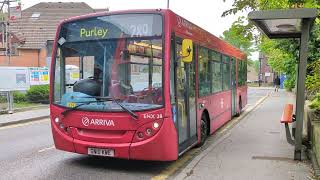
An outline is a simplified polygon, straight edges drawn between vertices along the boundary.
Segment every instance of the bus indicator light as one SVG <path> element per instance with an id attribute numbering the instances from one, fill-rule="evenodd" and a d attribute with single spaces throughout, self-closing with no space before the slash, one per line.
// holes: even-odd
<path id="1" fill-rule="evenodd" d="M 137 134 L 140 139 L 142 139 L 144 136 L 142 132 L 138 132 L 138 134 Z"/>
<path id="2" fill-rule="evenodd" d="M 146 128 L 146 133 L 148 136 L 152 135 L 152 129 L 148 128 L 147 130 Z"/>

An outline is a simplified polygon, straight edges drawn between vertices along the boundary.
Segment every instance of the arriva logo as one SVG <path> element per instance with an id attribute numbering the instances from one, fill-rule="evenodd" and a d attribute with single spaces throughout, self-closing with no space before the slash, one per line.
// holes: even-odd
<path id="1" fill-rule="evenodd" d="M 82 120 L 83 125 L 86 126 L 92 125 L 99 126 L 115 126 L 114 122 L 113 120 L 97 119 L 91 119 L 91 120 L 87 117 L 83 117 Z"/>
<path id="2" fill-rule="evenodd" d="M 83 117 L 82 120 L 82 122 L 84 126 L 88 126 L 90 122 L 89 118 L 87 117 Z"/>

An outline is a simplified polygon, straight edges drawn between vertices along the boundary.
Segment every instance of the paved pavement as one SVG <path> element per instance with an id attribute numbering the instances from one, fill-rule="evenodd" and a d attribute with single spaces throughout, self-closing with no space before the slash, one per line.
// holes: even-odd
<path id="1" fill-rule="evenodd" d="M 0 115 L 0 127 L 3 126 L 25 122 L 37 120 L 45 118 L 48 118 L 50 114 L 49 108 L 43 108 L 39 109 L 35 109 L 27 111 L 20 112 L 16 112 L 12 114 L 6 114 Z"/>
<path id="2" fill-rule="evenodd" d="M 232 180 L 236 179 L 245 180 L 249 179 L 270 180 L 305 180 L 311 178 L 309 163 L 293 161 L 293 156 L 294 148 L 286 142 L 284 125 L 278 123 L 285 103 L 292 102 L 292 95 L 283 91 L 277 93 L 273 93 L 260 105 L 244 118 L 227 133 L 209 146 L 205 151 L 191 161 L 174 179 L 183 179 L 190 180 L 194 179 L 201 180 L 211 179 L 224 180 Z"/>

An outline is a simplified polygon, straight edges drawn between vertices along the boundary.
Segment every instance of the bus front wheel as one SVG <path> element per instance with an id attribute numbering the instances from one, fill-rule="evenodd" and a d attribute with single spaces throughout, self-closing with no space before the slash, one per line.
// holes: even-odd
<path id="1" fill-rule="evenodd" d="M 201 126 L 200 133 L 200 142 L 198 146 L 201 147 L 205 142 L 208 136 L 208 123 L 207 119 L 205 115 L 203 115 L 201 119 L 201 121 L 200 128 Z"/>
<path id="2" fill-rule="evenodd" d="M 235 116 L 238 117 L 240 116 L 242 109 L 242 101 L 240 96 L 239 101 L 239 112 L 236 113 Z"/>

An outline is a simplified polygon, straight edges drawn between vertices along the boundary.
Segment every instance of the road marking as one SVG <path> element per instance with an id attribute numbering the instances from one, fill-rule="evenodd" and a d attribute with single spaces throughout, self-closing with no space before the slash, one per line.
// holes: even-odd
<path id="1" fill-rule="evenodd" d="M 47 122 L 51 119 L 48 118 L 47 119 L 34 121 L 32 122 L 22 123 L 18 124 L 10 125 L 4 127 L 0 127 L 0 130 L 8 129 L 12 129 L 13 128 L 26 126 L 34 124 L 40 124 L 42 123 Z"/>
<path id="2" fill-rule="evenodd" d="M 171 164 L 163 170 L 157 175 L 151 178 L 151 180 L 162 180 L 166 179 L 173 174 L 178 171 L 181 167 L 185 166 L 186 163 L 191 160 L 190 164 L 187 165 L 183 171 L 177 177 L 181 179 L 184 179 L 193 169 L 198 163 L 200 160 L 204 158 L 206 154 L 219 144 L 225 139 L 231 135 L 227 131 L 231 130 L 232 128 L 251 112 L 264 102 L 264 100 L 271 94 L 267 93 L 267 95 L 259 99 L 254 105 L 249 107 L 247 106 L 245 110 L 240 117 L 235 118 L 230 122 L 223 126 L 223 129 L 218 130 L 216 133 L 217 139 L 218 137 L 217 141 L 212 144 L 203 151 L 201 152 L 201 148 L 198 148 L 192 149 L 188 151 L 177 160 Z M 195 163 L 193 161 L 196 159 Z"/>
<path id="3" fill-rule="evenodd" d="M 49 147 L 42 149 L 37 152 L 41 153 L 44 152 L 48 150 L 54 149 L 55 147 L 56 146 L 53 146 Z"/>

